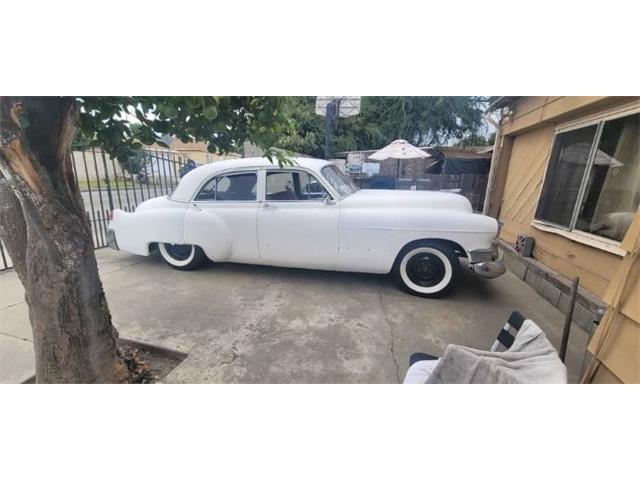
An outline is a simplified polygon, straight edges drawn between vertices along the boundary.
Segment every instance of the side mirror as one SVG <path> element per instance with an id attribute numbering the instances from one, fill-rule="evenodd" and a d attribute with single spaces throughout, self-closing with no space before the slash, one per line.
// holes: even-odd
<path id="1" fill-rule="evenodd" d="M 324 204 L 327 205 L 335 205 L 337 202 L 325 191 L 323 194 L 322 199 Z"/>

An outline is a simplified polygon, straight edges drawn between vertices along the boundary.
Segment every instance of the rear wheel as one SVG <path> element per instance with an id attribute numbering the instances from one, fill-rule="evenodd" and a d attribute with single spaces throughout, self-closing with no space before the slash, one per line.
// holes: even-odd
<path id="1" fill-rule="evenodd" d="M 175 244 L 167 243 L 159 243 L 158 248 L 163 259 L 163 260 L 173 268 L 180 270 L 192 270 L 200 266 L 205 261 L 206 257 L 204 253 L 200 247 L 192 245 Z"/>
<path id="2" fill-rule="evenodd" d="M 448 294 L 454 287 L 458 277 L 460 268 L 459 259 L 452 249 L 442 243 L 431 241 L 423 241 L 411 244 L 403 249 L 398 256 L 393 268 L 393 276 L 402 288 L 414 295 L 425 297 L 439 297 Z"/>

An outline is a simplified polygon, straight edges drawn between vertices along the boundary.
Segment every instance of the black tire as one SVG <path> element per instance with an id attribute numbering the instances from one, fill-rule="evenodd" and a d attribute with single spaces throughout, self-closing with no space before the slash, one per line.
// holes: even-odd
<path id="1" fill-rule="evenodd" d="M 184 245 L 165 243 L 158 243 L 158 249 L 164 261 L 173 268 L 179 270 L 194 270 L 203 264 L 206 260 L 206 256 L 200 247 L 192 245 Z"/>
<path id="2" fill-rule="evenodd" d="M 450 293 L 457 283 L 460 272 L 460 265 L 459 258 L 448 245 L 437 241 L 424 240 L 411 243 L 403 248 L 397 257 L 392 270 L 392 275 L 401 288 L 411 294 L 417 296 L 431 298 L 443 297 Z"/>

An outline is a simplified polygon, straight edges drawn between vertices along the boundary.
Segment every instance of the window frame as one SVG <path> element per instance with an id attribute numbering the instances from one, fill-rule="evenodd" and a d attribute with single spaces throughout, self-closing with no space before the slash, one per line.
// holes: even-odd
<path id="1" fill-rule="evenodd" d="M 260 180 L 259 169 L 254 167 L 241 170 L 242 169 L 235 169 L 218 172 L 201 182 L 191 200 L 192 202 L 203 203 L 218 203 L 222 204 L 241 203 L 258 203 L 260 200 Z M 256 178 L 256 192 L 255 199 L 251 200 L 218 200 L 217 198 L 206 200 L 205 199 L 199 200 L 198 196 L 206 185 L 213 180 L 216 180 L 216 198 L 217 196 L 217 182 L 219 178 L 238 175 L 245 175 L 248 174 L 253 174 Z"/>
<path id="2" fill-rule="evenodd" d="M 351 180 L 355 187 L 356 185 L 356 190 L 350 194 L 344 195 L 339 192 L 335 189 L 331 183 L 324 175 L 323 170 L 332 166 L 339 170 L 340 170 L 338 166 L 334 163 L 330 163 L 321 167 L 319 173 L 322 179 L 326 189 L 330 192 L 335 192 L 335 198 L 342 200 L 356 193 L 361 189 Z M 341 172 L 345 175 L 350 178 L 345 172 Z M 327 184 L 331 188 L 329 189 L 327 188 Z"/>
<path id="3" fill-rule="evenodd" d="M 546 157 L 546 165 L 536 205 L 536 211 L 539 207 L 551 162 L 551 157 L 553 153 L 557 138 L 560 134 L 597 125 L 578 193 L 574 206 L 570 222 L 568 227 L 545 220 L 536 218 L 535 211 L 532 225 L 540 230 L 561 235 L 572 240 L 599 248 L 618 255 L 623 251 L 619 247 L 622 242 L 575 228 L 582 203 L 586 192 L 589 176 L 595 160 L 604 125 L 608 121 L 634 115 L 640 113 L 640 107 L 631 108 L 627 107 L 615 112 L 607 113 L 580 121 L 574 121 L 560 126 L 555 129 L 548 153 Z"/>
<path id="4" fill-rule="evenodd" d="M 292 200 L 287 200 L 281 199 L 273 200 L 267 199 L 267 189 L 268 175 L 271 173 L 286 173 L 290 172 L 299 174 L 304 173 L 308 175 L 323 187 L 325 191 L 332 199 L 334 198 L 333 194 L 320 179 L 316 176 L 315 172 L 306 169 L 285 167 L 286 168 L 264 168 L 264 185 L 262 201 L 270 203 L 280 203 L 278 202 L 286 203 L 301 202 L 299 203 L 322 202 L 323 200 L 322 196 L 316 199 L 298 200 L 300 199 Z"/>

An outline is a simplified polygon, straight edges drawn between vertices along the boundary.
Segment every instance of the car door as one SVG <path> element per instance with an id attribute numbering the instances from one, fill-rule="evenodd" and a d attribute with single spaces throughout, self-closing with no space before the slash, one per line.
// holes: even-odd
<path id="1" fill-rule="evenodd" d="M 334 270 L 338 259 L 338 245 L 339 207 L 337 203 L 324 195 L 322 184 L 311 172 L 294 169 L 264 170 L 265 185 L 264 196 L 259 206 L 257 218 L 258 240 L 261 263 L 270 265 Z"/>
<path id="2" fill-rule="evenodd" d="M 243 263 L 258 263 L 259 255 L 257 241 L 256 219 L 258 208 L 258 170 L 246 170 L 218 174 L 207 181 L 195 196 L 187 213 L 185 224 L 185 237 L 190 237 L 190 241 L 184 241 L 201 246 L 210 258 L 219 261 L 227 261 Z"/>

